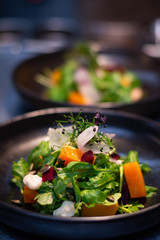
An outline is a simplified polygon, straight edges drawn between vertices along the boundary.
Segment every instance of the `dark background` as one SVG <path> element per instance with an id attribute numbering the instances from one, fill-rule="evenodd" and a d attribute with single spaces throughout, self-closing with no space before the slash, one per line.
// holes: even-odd
<path id="1" fill-rule="evenodd" d="M 160 0 L 119 0 L 121 1 L 115 0 L 13 0 L 0 0 L 0 17 L 21 17 L 32 18 L 36 19 L 46 17 L 65 17 L 78 20 L 94 20 L 117 21 L 134 21 L 138 22 L 142 24 L 148 24 L 156 18 L 160 16 Z"/>

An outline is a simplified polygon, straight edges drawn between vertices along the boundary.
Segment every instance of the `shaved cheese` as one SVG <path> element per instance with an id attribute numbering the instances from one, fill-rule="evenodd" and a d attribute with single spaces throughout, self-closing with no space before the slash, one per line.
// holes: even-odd
<path id="1" fill-rule="evenodd" d="M 87 143 L 94 137 L 98 130 L 98 126 L 94 125 L 96 126 L 91 126 L 84 130 L 77 138 L 77 143 L 78 147 L 82 152 L 83 150 L 83 148 L 85 145 Z"/>
<path id="2" fill-rule="evenodd" d="M 93 142 L 95 143 L 88 143 L 84 146 L 83 151 L 87 151 L 90 150 L 94 153 L 93 154 L 105 153 L 105 154 L 109 152 L 110 151 L 110 147 L 105 143 L 102 141 L 98 143 Z"/>
<path id="3" fill-rule="evenodd" d="M 55 150 L 57 150 L 66 144 L 66 143 L 69 139 L 69 133 L 72 133 L 73 131 L 72 126 L 68 126 L 70 127 L 60 128 L 55 129 L 53 128 L 49 128 L 48 132 L 50 147 L 51 147 Z"/>

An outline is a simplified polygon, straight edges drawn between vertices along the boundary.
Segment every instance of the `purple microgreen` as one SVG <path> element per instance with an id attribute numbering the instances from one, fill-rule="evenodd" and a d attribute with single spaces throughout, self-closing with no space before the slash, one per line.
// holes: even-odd
<path id="1" fill-rule="evenodd" d="M 95 116 L 95 124 L 98 125 L 105 123 L 107 119 L 107 116 L 105 115 L 101 115 L 98 111 Z"/>

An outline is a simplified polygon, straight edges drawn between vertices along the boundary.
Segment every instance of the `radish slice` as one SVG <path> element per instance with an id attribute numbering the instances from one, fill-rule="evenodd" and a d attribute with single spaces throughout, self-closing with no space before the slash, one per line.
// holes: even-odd
<path id="1" fill-rule="evenodd" d="M 78 85 L 78 89 L 81 94 L 89 105 L 97 103 L 99 100 L 100 102 L 100 95 L 96 88 L 95 87 L 93 83 L 88 70 L 83 67 L 79 67 L 75 72 L 74 77 L 75 81 L 77 84 Z"/>
<path id="2" fill-rule="evenodd" d="M 49 128 L 48 132 L 50 147 L 52 147 L 55 151 L 57 150 L 66 144 L 69 139 L 69 133 L 72 133 L 73 131 L 72 126 L 68 126 L 70 127 L 60 128 L 55 129 L 53 128 Z"/>
<path id="3" fill-rule="evenodd" d="M 86 143 L 87 143 L 94 137 L 98 130 L 98 126 L 91 126 L 89 127 L 82 132 L 77 138 L 77 143 L 78 147 L 82 152 L 83 150 L 83 149 Z M 89 148 L 88 150 L 90 150 Z"/>

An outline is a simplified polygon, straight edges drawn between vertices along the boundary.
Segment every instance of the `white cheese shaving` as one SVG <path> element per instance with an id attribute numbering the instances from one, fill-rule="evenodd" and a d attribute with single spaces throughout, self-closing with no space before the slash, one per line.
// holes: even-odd
<path id="1" fill-rule="evenodd" d="M 94 153 L 92 154 L 107 153 L 111 150 L 110 149 L 109 146 L 105 143 L 102 141 L 98 143 L 87 143 L 84 147 L 83 149 L 86 153 L 86 151 L 90 150 Z"/>
<path id="2" fill-rule="evenodd" d="M 98 130 L 98 126 L 94 125 L 96 126 L 91 126 L 84 130 L 77 138 L 77 143 L 78 147 L 82 152 L 83 150 L 83 149 L 86 143 L 94 137 Z"/>
<path id="3" fill-rule="evenodd" d="M 69 139 L 69 133 L 72 133 L 73 131 L 72 126 L 68 126 L 70 127 L 60 128 L 55 129 L 53 128 L 49 128 L 48 133 L 50 146 L 51 147 L 56 151 L 57 150 L 66 144 Z"/>
<path id="4" fill-rule="evenodd" d="M 70 217 L 74 216 L 75 212 L 74 202 L 68 201 L 64 201 L 60 207 L 53 211 L 53 215 L 55 216 Z"/>
<path id="5" fill-rule="evenodd" d="M 31 174 L 27 174 L 23 179 L 23 182 L 26 186 L 27 185 L 28 188 L 32 190 L 38 190 L 40 187 L 42 183 L 42 178 L 40 176 Z"/>

